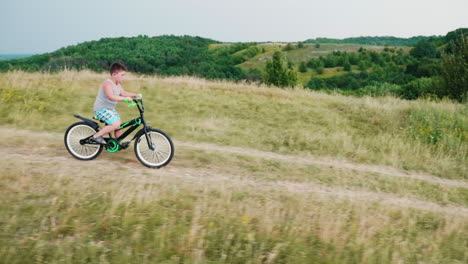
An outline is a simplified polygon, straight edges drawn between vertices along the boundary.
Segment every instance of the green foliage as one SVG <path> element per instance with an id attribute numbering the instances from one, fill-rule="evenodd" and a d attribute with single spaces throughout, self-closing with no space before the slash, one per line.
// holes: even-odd
<path id="1" fill-rule="evenodd" d="M 306 62 L 302 61 L 299 65 L 299 72 L 303 73 L 307 72 L 307 67 Z"/>
<path id="2" fill-rule="evenodd" d="M 325 56 L 309 60 L 306 64 L 312 68 L 316 68 L 322 63 L 325 68 L 343 67 L 348 73 L 320 79 L 314 75 L 306 86 L 311 89 L 326 90 L 335 90 L 346 91 L 345 94 L 379 94 L 377 87 L 381 84 L 391 84 L 400 86 L 396 95 L 406 99 L 415 99 L 421 97 L 448 97 L 461 101 L 468 95 L 468 42 L 463 29 L 448 33 L 446 38 L 428 38 L 416 43 L 415 47 L 407 54 L 401 49 L 385 48 L 383 52 L 368 51 L 361 47 L 357 53 L 349 53 L 336 51 Z M 352 72 L 353 64 L 362 72 L 358 73 Z M 445 51 L 441 60 L 440 51 L 444 45 Z"/>
<path id="3" fill-rule="evenodd" d="M 290 51 L 295 49 L 295 46 L 293 44 L 289 43 L 283 48 L 283 51 Z"/>
<path id="4" fill-rule="evenodd" d="M 468 35 L 461 34 L 449 43 L 447 51 L 443 56 L 441 69 L 443 78 L 445 85 L 445 90 L 440 91 L 440 95 L 449 97 L 460 101 L 468 99 Z"/>
<path id="5" fill-rule="evenodd" d="M 174 75 L 193 75 L 208 78 L 232 79 L 237 80 L 245 77 L 242 71 L 236 65 L 242 62 L 247 58 L 259 52 L 254 48 L 248 50 L 244 56 L 232 56 L 236 52 L 254 45 L 256 43 L 239 43 L 231 45 L 227 48 L 216 49 L 212 50 L 208 49 L 208 45 L 219 43 L 213 40 L 197 37 L 184 36 L 180 37 L 174 36 L 164 36 L 149 38 L 145 35 L 131 38 L 105 38 L 98 41 L 91 41 L 60 49 L 52 53 L 37 55 L 23 59 L 0 62 L 0 71 L 16 70 L 35 71 L 55 71 L 63 69 L 88 69 L 99 72 L 108 70 L 110 64 L 115 61 L 123 61 L 130 71 L 147 74 Z"/>
<path id="6" fill-rule="evenodd" d="M 420 97 L 425 97 L 436 96 L 439 90 L 438 79 L 432 78 L 428 78 L 424 77 L 422 78 L 416 79 L 403 86 L 399 94 L 402 98 L 407 99 L 416 99 Z"/>
<path id="7" fill-rule="evenodd" d="M 324 72 L 324 67 L 322 66 L 318 66 L 320 67 L 315 68 L 317 74 L 323 74 Z"/>
<path id="8" fill-rule="evenodd" d="M 339 43 L 343 44 L 345 43 L 366 45 L 389 46 L 411 46 L 417 43 L 422 40 L 434 39 L 434 37 L 429 37 L 420 36 L 416 37 L 407 38 L 387 37 L 357 37 L 341 39 L 323 38 L 309 39 L 304 42 L 307 43 Z"/>
<path id="9" fill-rule="evenodd" d="M 415 46 L 410 52 L 411 55 L 416 58 L 421 58 L 425 57 L 432 58 L 436 58 L 440 56 L 439 52 L 438 52 L 434 43 L 429 41 L 430 40 L 423 40 L 419 42 L 415 45 Z"/>
<path id="10" fill-rule="evenodd" d="M 440 149 L 445 150 L 468 143 L 468 109 L 466 106 L 461 112 L 450 112 L 433 109 L 413 109 L 408 113 L 409 125 L 407 130 L 410 136 L 424 143 L 433 145 Z"/>
<path id="11" fill-rule="evenodd" d="M 273 55 L 272 60 L 268 62 L 266 67 L 264 81 L 268 85 L 272 85 L 280 87 L 292 87 L 296 85 L 297 81 L 297 74 L 292 68 L 287 66 L 285 61 L 284 56 L 280 51 L 276 51 Z"/>
<path id="12" fill-rule="evenodd" d="M 248 69 L 246 73 L 246 80 L 254 82 L 261 82 L 262 78 L 262 71 L 260 69 L 256 68 L 250 68 L 252 69 Z"/>

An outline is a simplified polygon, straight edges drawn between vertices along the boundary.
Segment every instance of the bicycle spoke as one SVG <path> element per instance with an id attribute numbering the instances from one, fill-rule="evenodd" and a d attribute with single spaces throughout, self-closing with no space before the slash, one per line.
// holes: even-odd
<path id="1" fill-rule="evenodd" d="M 162 135 L 156 132 L 150 132 L 148 135 L 155 149 L 153 150 L 149 149 L 146 137 L 142 137 L 138 144 L 137 149 L 141 158 L 148 164 L 152 166 L 158 166 L 162 164 L 167 161 L 170 157 L 171 151 L 171 147 L 169 141 Z"/>
<path id="2" fill-rule="evenodd" d="M 96 145 L 84 145 L 80 144 L 80 140 L 88 137 L 97 132 L 87 125 L 80 124 L 75 126 L 70 129 L 67 135 L 67 144 L 71 153 L 75 156 L 82 159 L 88 159 L 92 157 L 97 154 L 100 150 L 100 146 Z"/>

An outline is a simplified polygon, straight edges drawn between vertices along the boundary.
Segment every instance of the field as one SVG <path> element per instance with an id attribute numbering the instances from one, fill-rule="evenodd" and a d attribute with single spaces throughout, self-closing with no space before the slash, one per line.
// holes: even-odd
<path id="1" fill-rule="evenodd" d="M 69 125 L 78 120 L 71 116 L 76 113 L 90 117 L 98 84 L 108 76 L 84 71 L 65 71 L 55 74 L 14 72 L 0 73 L 0 131 L 4 139 L 0 143 L 0 200 L 0 263 L 467 263 L 468 214 L 468 105 L 446 101 L 406 101 L 390 97 L 374 98 L 359 98 L 313 92 L 298 88 L 286 90 L 240 83 L 214 82 L 188 77 L 160 77 L 131 75 L 124 86 L 127 90 L 143 93 L 147 109 L 146 117 L 150 125 L 168 132 L 175 141 L 176 153 L 171 165 L 158 170 L 147 169 L 138 162 L 131 148 L 119 153 L 103 153 L 96 160 L 84 162 L 73 159 L 63 147 L 63 133 Z M 137 111 L 120 103 L 117 109 L 125 120 L 133 118 Z"/>

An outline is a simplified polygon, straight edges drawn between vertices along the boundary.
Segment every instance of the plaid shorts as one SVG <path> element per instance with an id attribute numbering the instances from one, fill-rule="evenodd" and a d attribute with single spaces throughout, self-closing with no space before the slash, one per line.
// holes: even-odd
<path id="1" fill-rule="evenodd" d="M 120 120 L 120 116 L 119 115 L 115 109 L 110 109 L 104 108 L 94 112 L 97 119 L 104 121 L 105 123 L 109 125 L 116 121 L 116 120 Z"/>

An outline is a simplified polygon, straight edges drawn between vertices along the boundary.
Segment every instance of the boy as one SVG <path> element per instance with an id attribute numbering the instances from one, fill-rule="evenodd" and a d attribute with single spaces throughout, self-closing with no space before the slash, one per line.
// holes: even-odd
<path id="1" fill-rule="evenodd" d="M 127 100 L 131 101 L 133 96 L 135 98 L 139 95 L 125 91 L 120 85 L 124 81 L 127 68 L 121 63 L 116 62 L 111 65 L 110 70 L 111 78 L 103 82 L 100 87 L 94 106 L 94 112 L 96 116 L 107 124 L 104 128 L 95 134 L 90 140 L 93 142 L 101 144 L 106 144 L 106 142 L 102 136 L 115 131 L 115 138 L 119 138 L 123 132 L 119 128 L 122 123 L 119 114 L 116 112 L 115 107 L 118 101 L 122 101 Z"/>

